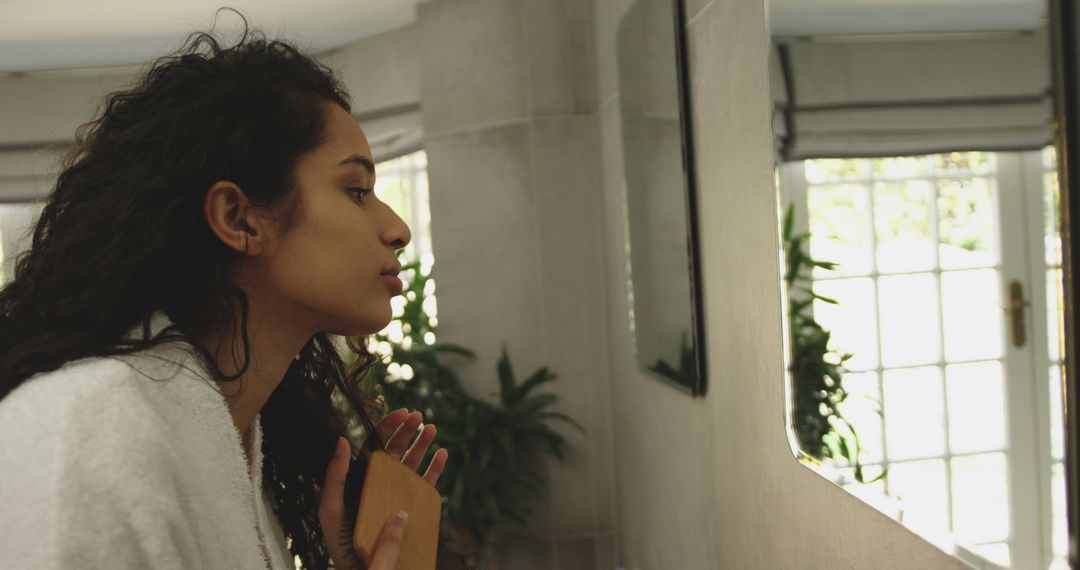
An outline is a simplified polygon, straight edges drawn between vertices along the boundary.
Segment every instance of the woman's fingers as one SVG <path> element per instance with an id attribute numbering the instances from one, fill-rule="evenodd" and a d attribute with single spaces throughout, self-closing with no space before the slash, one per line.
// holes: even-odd
<path id="1" fill-rule="evenodd" d="M 384 439 L 386 447 L 386 452 L 397 459 L 402 459 L 409 448 L 413 438 L 423 421 L 423 415 L 419 412 L 413 412 L 407 416 L 390 438 Z"/>
<path id="2" fill-rule="evenodd" d="M 437 431 L 436 427 L 431 424 L 427 424 L 423 429 L 415 441 L 402 458 L 402 463 L 413 470 L 418 470 L 427 450 L 435 438 Z"/>
<path id="3" fill-rule="evenodd" d="M 395 570 L 407 524 L 407 513 L 399 512 L 390 518 L 385 524 L 377 540 L 369 570 Z"/>
<path id="4" fill-rule="evenodd" d="M 328 526 L 335 527 L 339 525 L 344 516 L 344 485 L 349 465 L 350 449 L 348 441 L 344 437 L 339 437 L 334 455 L 328 465 L 320 500 L 319 512 L 320 522 L 325 530 Z"/>
<path id="5" fill-rule="evenodd" d="M 402 408 L 388 414 L 377 423 L 376 428 L 385 445 L 386 452 L 392 456 L 401 460 L 403 464 L 414 470 L 419 470 L 422 461 L 437 434 L 435 425 L 425 425 L 413 442 L 413 437 L 423 424 L 423 415 L 419 412 L 408 413 L 408 409 Z M 444 449 L 440 449 L 434 455 L 423 477 L 434 486 L 444 470 L 448 457 L 448 452 Z"/>
<path id="6" fill-rule="evenodd" d="M 345 438 L 339 436 L 335 452 L 328 465 L 320 496 L 318 513 L 319 523 L 326 540 L 327 550 L 336 568 L 347 568 L 355 557 L 351 544 L 351 525 L 345 521 L 344 496 L 344 486 L 351 456 L 350 445 Z"/>
<path id="7" fill-rule="evenodd" d="M 423 477 L 428 482 L 433 486 L 435 486 L 445 467 L 448 457 L 448 452 L 444 447 L 435 452 L 426 472 Z"/>
<path id="8" fill-rule="evenodd" d="M 329 463 L 319 501 L 319 521 L 327 542 L 328 551 L 336 567 L 346 567 L 355 556 L 351 550 L 351 534 L 345 521 L 344 488 L 351 454 L 349 442 L 343 437 L 339 437 L 334 454 Z M 376 543 L 370 570 L 394 570 L 398 560 L 407 522 L 407 514 L 399 513 L 385 523 Z M 437 432 L 432 424 L 423 430 L 415 443 L 408 451 L 403 462 L 413 469 L 417 469 Z M 398 425 L 390 441 L 396 446 L 405 440 L 406 446 L 422 420 L 418 412 L 405 417 L 399 414 L 397 421 Z M 449 453 L 444 449 L 439 449 L 434 455 L 423 478 L 434 486 L 442 473 Z M 340 535 L 340 541 L 331 539 Z"/>
<path id="9" fill-rule="evenodd" d="M 407 408 L 400 408 L 387 414 L 380 420 L 376 426 L 376 430 L 381 441 L 386 442 L 389 440 L 409 415 Z"/>

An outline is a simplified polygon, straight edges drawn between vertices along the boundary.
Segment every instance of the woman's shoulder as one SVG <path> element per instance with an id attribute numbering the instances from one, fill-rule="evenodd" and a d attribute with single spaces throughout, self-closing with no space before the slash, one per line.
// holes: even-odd
<path id="1" fill-rule="evenodd" d="M 190 477 L 203 449 L 190 445 L 190 435 L 204 416 L 186 417 L 184 409 L 201 400 L 213 403 L 213 399 L 199 394 L 212 391 L 188 358 L 172 350 L 156 348 L 124 356 L 83 358 L 29 378 L 0 402 L 0 471 L 6 474 L 0 489 L 0 503 L 5 505 L 5 516 L 0 516 L 0 531 L 26 537 L 27 546 L 58 549 L 44 553 L 33 547 L 35 558 L 72 556 L 84 560 L 116 561 L 121 566 L 134 566 L 143 561 L 181 560 L 181 555 L 191 557 L 187 563 L 176 562 L 177 567 L 195 567 L 199 550 L 187 508 L 199 495 L 193 491 L 205 476 Z M 0 566 L 13 555 L 18 560 L 21 551 L 0 553 Z M 21 532 L 23 526 L 39 529 L 32 532 Z"/>
<path id="2" fill-rule="evenodd" d="M 80 415 L 79 409 L 98 408 L 104 403 L 119 399 L 126 400 L 124 404 L 130 404 L 137 391 L 131 390 L 134 372 L 121 361 L 106 357 L 88 357 L 69 362 L 55 370 L 39 373 L 25 380 L 0 402 L 0 425 L 6 433 L 10 430 L 24 430 L 33 427 L 40 429 L 60 429 L 67 423 Z"/>
<path id="3" fill-rule="evenodd" d="M 78 415 L 78 410 L 85 409 L 100 411 L 103 406 L 121 408 L 137 402 L 150 403 L 155 393 L 164 390 L 188 387 L 186 380 L 196 379 L 209 382 L 190 344 L 174 339 L 162 342 L 129 354 L 84 357 L 68 362 L 54 370 L 39 373 L 27 379 L 0 402 L 0 424 L 6 416 L 28 413 L 35 415 L 52 410 L 54 414 Z M 172 322 L 160 311 L 150 318 L 147 332 L 154 336 Z M 133 340 L 143 336 L 140 332 L 141 327 L 137 326 L 125 336 Z"/>
<path id="4" fill-rule="evenodd" d="M 108 400 L 137 398 L 146 394 L 147 387 L 173 380 L 201 378 L 195 360 L 176 348 L 154 347 L 146 350 L 126 355 L 86 357 L 71 361 L 54 370 L 36 374 L 26 380 L 0 402 L 0 415 L 28 406 L 32 407 L 65 408 L 70 405 L 97 407 L 103 403 L 102 396 L 109 396 Z"/>
<path id="5" fill-rule="evenodd" d="M 196 407 L 214 406 L 221 395 L 213 392 L 216 387 L 201 373 L 197 360 L 187 352 L 175 346 L 160 346 L 128 355 L 87 357 L 69 362 L 55 370 L 37 374 L 26 380 L 0 402 L 0 441 L 14 438 L 38 441 L 76 436 L 83 438 L 121 434 L 130 442 L 168 434 L 160 428 L 168 416 Z"/>
<path id="6" fill-rule="evenodd" d="M 123 386 L 132 379 L 133 371 L 123 362 L 115 358 L 94 356 L 79 359 L 67 363 L 55 370 L 38 373 L 25 380 L 5 398 L 0 403 L 0 416 L 25 407 L 45 407 L 52 408 L 63 407 L 70 401 L 85 402 L 87 398 Z"/>

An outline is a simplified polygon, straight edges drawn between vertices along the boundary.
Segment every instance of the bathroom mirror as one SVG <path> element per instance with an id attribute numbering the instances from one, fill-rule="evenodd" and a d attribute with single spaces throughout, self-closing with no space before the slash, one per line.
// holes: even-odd
<path id="1" fill-rule="evenodd" d="M 626 187 L 630 303 L 637 362 L 643 371 L 694 395 L 703 395 L 705 388 L 700 286 L 698 273 L 692 151 L 686 76 L 685 40 L 682 27 L 683 7 L 679 0 L 634 0 L 617 27 L 617 47 L 619 94 Z"/>
<path id="2" fill-rule="evenodd" d="M 775 0 L 770 3 L 771 76 L 779 194 L 786 256 L 789 418 L 794 447 L 800 460 L 914 531 L 977 568 L 1065 568 L 1068 545 L 1064 459 L 1061 205 L 1058 184 L 1046 0 L 952 2 L 895 0 Z"/>

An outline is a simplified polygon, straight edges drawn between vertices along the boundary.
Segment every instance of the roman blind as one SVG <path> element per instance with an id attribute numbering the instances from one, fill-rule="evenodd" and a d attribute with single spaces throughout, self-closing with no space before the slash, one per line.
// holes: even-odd
<path id="1" fill-rule="evenodd" d="M 993 34 L 894 36 L 824 40 L 791 39 L 774 41 L 770 71 L 774 108 L 774 133 L 779 157 L 785 161 L 830 157 L 857 157 L 923 154 L 961 150 L 1021 150 L 1041 148 L 1053 140 L 1048 38 L 1041 32 L 1009 32 Z"/>

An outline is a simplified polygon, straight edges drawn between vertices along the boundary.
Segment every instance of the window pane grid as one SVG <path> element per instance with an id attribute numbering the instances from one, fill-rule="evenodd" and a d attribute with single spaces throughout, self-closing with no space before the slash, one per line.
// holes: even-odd
<path id="1" fill-rule="evenodd" d="M 911 180 L 927 179 L 946 180 L 963 180 L 973 178 L 985 178 L 993 176 L 994 172 L 966 170 L 968 171 L 941 172 L 933 171 L 917 176 L 885 176 L 879 175 L 855 176 L 832 179 L 825 181 L 810 181 L 814 187 L 830 187 L 854 184 L 867 184 L 873 182 L 903 182 Z M 850 159 L 854 160 L 868 160 L 866 159 Z"/>
<path id="2" fill-rule="evenodd" d="M 875 271 L 871 272 L 838 276 L 814 276 L 814 282 L 824 282 L 841 280 L 856 277 L 871 277 L 875 279 L 882 277 L 910 276 L 914 275 L 931 274 L 936 276 L 940 276 L 946 274 L 969 271 L 975 269 L 1000 269 L 1000 263 L 992 263 L 994 264 L 983 265 L 972 267 L 966 267 L 962 269 L 944 269 L 937 267 L 921 270 L 880 273 Z"/>
<path id="3" fill-rule="evenodd" d="M 1004 447 L 1000 449 L 991 449 L 968 452 L 954 452 L 946 451 L 940 454 L 901 460 L 885 461 L 863 464 L 864 468 L 879 467 L 886 468 L 890 466 L 925 461 L 935 459 L 947 459 L 970 458 L 991 454 L 1004 452 L 1008 450 Z M 988 542 L 998 542 L 996 541 L 985 541 Z"/>
<path id="4" fill-rule="evenodd" d="M 873 309 L 878 356 L 876 366 L 850 369 L 850 373 L 872 373 L 876 376 L 877 404 L 881 427 L 876 433 L 882 456 L 879 461 L 863 466 L 870 472 L 895 466 L 901 469 L 914 465 L 931 465 L 943 475 L 942 488 L 943 508 L 935 511 L 946 532 L 956 533 L 953 460 L 977 461 L 985 457 L 1000 456 L 1002 465 L 1007 460 L 1005 437 L 1000 444 L 971 451 L 955 451 L 951 430 L 949 398 L 950 366 L 986 363 L 995 364 L 1003 370 L 1002 359 L 973 356 L 966 358 L 948 357 L 945 348 L 948 337 L 943 280 L 973 269 L 990 270 L 997 283 L 1000 266 L 1000 245 L 995 238 L 982 246 L 992 251 L 992 259 L 959 268 L 942 268 L 941 203 L 941 181 L 965 182 L 988 190 L 992 220 L 996 223 L 996 166 L 991 155 L 984 170 L 958 170 L 943 172 L 930 162 L 934 157 L 918 157 L 924 164 L 918 176 L 882 176 L 875 173 L 871 159 L 855 159 L 830 162 L 858 175 L 811 181 L 812 168 L 807 169 L 807 182 L 814 190 L 827 192 L 831 188 L 861 186 L 866 198 L 866 214 L 869 218 L 869 271 L 845 272 L 842 276 L 819 271 L 814 277 L 815 285 L 859 278 L 869 278 L 873 289 Z M 883 279 L 930 277 L 937 301 L 931 304 L 937 320 L 937 333 L 939 338 L 938 357 L 925 362 L 907 363 L 903 366 L 888 366 L 886 360 L 887 349 L 881 310 L 881 284 Z M 943 448 L 923 457 L 894 458 L 889 448 L 888 426 L 890 422 L 885 386 L 887 374 L 911 370 L 916 369 L 933 370 L 937 377 L 936 396 L 942 403 L 936 417 L 928 420 L 940 424 Z M 926 211 L 910 210 L 917 216 L 926 215 L 924 239 L 930 243 L 928 267 L 887 271 L 880 271 L 880 242 L 881 222 L 877 215 L 880 207 L 878 190 L 886 188 L 883 183 L 895 184 L 889 189 L 905 197 L 923 193 Z M 1004 536 L 970 542 L 974 544 L 998 544 L 1011 538 L 1011 530 L 1006 516 Z M 883 481 L 886 494 L 896 495 L 898 489 L 888 476 Z M 1004 356 L 1001 350 L 995 356 Z"/>
<path id="5" fill-rule="evenodd" d="M 913 368 L 944 368 L 948 366 L 964 364 L 997 363 L 1002 363 L 1002 359 L 972 358 L 970 359 L 950 359 L 947 361 L 943 359 L 939 359 L 911 366 L 901 366 L 885 367 L 881 366 L 862 368 L 849 367 L 845 369 L 849 372 L 854 373 L 877 372 L 879 375 L 888 371 L 898 371 Z"/>

